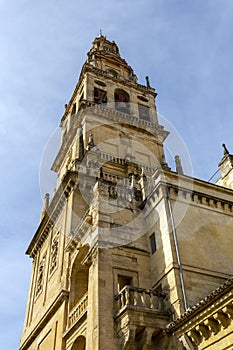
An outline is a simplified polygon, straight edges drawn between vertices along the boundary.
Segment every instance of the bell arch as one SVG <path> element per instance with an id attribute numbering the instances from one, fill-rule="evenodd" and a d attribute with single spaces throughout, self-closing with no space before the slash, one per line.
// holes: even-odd
<path id="1" fill-rule="evenodd" d="M 125 90 L 121 89 L 116 89 L 114 93 L 115 108 L 119 111 L 129 114 L 130 112 L 129 104 L 130 100 L 130 96 L 129 95 Z"/>
<path id="2" fill-rule="evenodd" d="M 75 341 L 71 349 L 72 350 L 85 350 L 86 348 L 86 340 L 84 336 L 79 336 Z"/>

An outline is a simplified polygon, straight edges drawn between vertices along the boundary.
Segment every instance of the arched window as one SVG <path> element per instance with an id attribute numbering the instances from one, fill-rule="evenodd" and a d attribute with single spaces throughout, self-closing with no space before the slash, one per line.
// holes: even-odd
<path id="1" fill-rule="evenodd" d="M 149 107 L 141 104 L 138 104 L 139 116 L 139 118 L 147 121 L 150 121 L 150 111 Z"/>
<path id="2" fill-rule="evenodd" d="M 98 104 L 107 103 L 107 92 L 101 89 L 94 87 L 94 102 Z"/>
<path id="3" fill-rule="evenodd" d="M 85 350 L 86 346 L 86 340 L 84 336 L 79 336 L 75 341 L 71 349 L 72 350 Z"/>
<path id="4" fill-rule="evenodd" d="M 86 293 L 88 290 L 88 278 L 89 270 L 88 266 L 82 264 L 83 259 L 87 253 L 88 249 L 88 247 L 83 247 L 79 252 L 75 260 L 72 268 L 71 277 L 70 291 L 69 306 L 70 311 Z"/>
<path id="5" fill-rule="evenodd" d="M 116 89 L 115 91 L 114 98 L 115 104 L 115 108 L 119 111 L 129 114 L 130 112 L 129 103 L 130 99 L 129 94 L 125 91 L 121 89 Z"/>

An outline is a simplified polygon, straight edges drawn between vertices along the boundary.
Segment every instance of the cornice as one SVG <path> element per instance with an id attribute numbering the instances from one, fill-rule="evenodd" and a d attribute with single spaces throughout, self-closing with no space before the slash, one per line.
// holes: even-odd
<path id="1" fill-rule="evenodd" d="M 87 72 L 91 72 L 98 76 L 108 78 L 115 82 L 120 83 L 130 88 L 134 88 L 141 91 L 143 94 L 146 90 L 146 92 L 152 94 L 155 98 L 157 95 L 154 88 L 145 86 L 146 85 L 139 84 L 134 82 L 130 80 L 123 80 L 122 78 L 118 77 L 114 77 L 107 71 L 102 70 L 99 68 L 93 66 L 86 61 L 83 66 L 77 83 L 70 100 L 61 119 L 60 127 L 62 123 L 66 118 L 70 111 L 70 109 L 76 97 L 79 88 L 84 79 L 84 77 Z"/>
<path id="2" fill-rule="evenodd" d="M 162 185 L 173 190 L 171 194 L 171 199 L 175 199 L 177 196 L 181 201 L 183 197 L 183 199 L 192 202 L 203 205 L 218 209 L 226 210 L 229 212 L 233 212 L 233 190 L 214 184 L 198 179 L 185 175 L 181 175 L 176 172 L 157 169 L 153 176 L 155 180 L 156 184 L 154 191 L 160 186 Z"/>
<path id="3" fill-rule="evenodd" d="M 154 88 L 143 85 L 135 82 L 129 79 L 130 80 L 123 79 L 120 75 L 116 77 L 112 76 L 110 72 L 101 69 L 97 67 L 93 66 L 89 64 L 86 64 L 84 72 L 90 72 L 96 75 L 101 76 L 105 78 L 108 78 L 115 82 L 115 83 L 119 83 L 129 87 L 129 88 L 133 88 L 139 90 L 140 90 L 144 93 L 146 92 L 153 95 L 155 98 L 157 95 L 157 93 L 156 93 Z"/>
<path id="4" fill-rule="evenodd" d="M 52 200 L 50 205 L 37 230 L 28 248 L 27 249 L 26 254 L 33 258 L 41 247 L 46 239 L 48 235 L 50 228 L 53 226 L 62 210 L 68 198 L 75 186 L 77 181 L 77 173 L 70 171 L 68 171 L 64 177 L 61 183 Z"/>
<path id="5" fill-rule="evenodd" d="M 63 142 L 51 168 L 53 171 L 58 172 L 60 167 L 77 131 L 78 124 L 82 122 L 83 118 L 88 115 L 88 110 L 91 106 L 91 116 L 93 117 L 94 114 L 98 115 L 101 113 L 102 118 L 110 119 L 111 123 L 129 125 L 136 128 L 141 129 L 150 134 L 157 136 L 158 142 L 161 143 L 165 140 L 169 133 L 160 125 L 157 125 L 156 121 L 152 122 L 146 121 L 137 117 L 119 111 L 113 108 L 103 105 L 96 104 L 83 99 L 82 104 L 83 109 L 73 116 L 72 124 L 68 132 L 66 137 Z"/>
<path id="6" fill-rule="evenodd" d="M 233 277 L 229 279 L 222 285 L 209 294 L 203 299 L 199 301 L 196 305 L 190 308 L 184 313 L 175 321 L 170 323 L 167 327 L 167 331 L 170 332 L 174 332 L 196 316 L 201 315 L 199 314 L 203 313 L 205 309 L 207 315 L 209 311 L 207 307 L 211 305 L 211 311 L 213 311 L 213 309 L 212 305 L 216 304 L 216 307 L 230 297 L 231 299 L 233 296 L 232 292 L 233 288 Z"/>

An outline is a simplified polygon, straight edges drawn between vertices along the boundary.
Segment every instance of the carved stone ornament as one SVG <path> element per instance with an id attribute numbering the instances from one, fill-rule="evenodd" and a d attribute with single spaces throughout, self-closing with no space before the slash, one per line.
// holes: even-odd
<path id="1" fill-rule="evenodd" d="M 44 276 L 45 262 L 46 256 L 44 256 L 39 264 L 38 273 L 37 281 L 36 286 L 36 296 L 42 291 L 43 281 Z"/>
<path id="2" fill-rule="evenodd" d="M 58 254 L 59 238 L 59 234 L 57 234 L 53 239 L 51 247 L 51 253 L 50 270 L 50 275 L 54 271 L 57 266 L 58 260 Z"/>

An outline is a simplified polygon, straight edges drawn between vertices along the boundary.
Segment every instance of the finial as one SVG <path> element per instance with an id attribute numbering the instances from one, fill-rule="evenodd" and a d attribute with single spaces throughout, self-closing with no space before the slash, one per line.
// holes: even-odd
<path id="1" fill-rule="evenodd" d="M 175 157 L 176 171 L 177 173 L 182 175 L 184 174 L 181 162 L 179 155 L 176 155 Z"/>
<path id="2" fill-rule="evenodd" d="M 149 78 L 150 77 L 146 76 L 146 83 L 148 88 L 150 88 L 150 85 Z"/>
<path id="3" fill-rule="evenodd" d="M 225 144 L 222 144 L 222 145 L 224 152 L 224 156 L 229 154 L 229 153 L 228 149 L 227 149 Z"/>
<path id="4" fill-rule="evenodd" d="M 100 38 L 102 35 L 102 29 L 100 29 Z"/>

